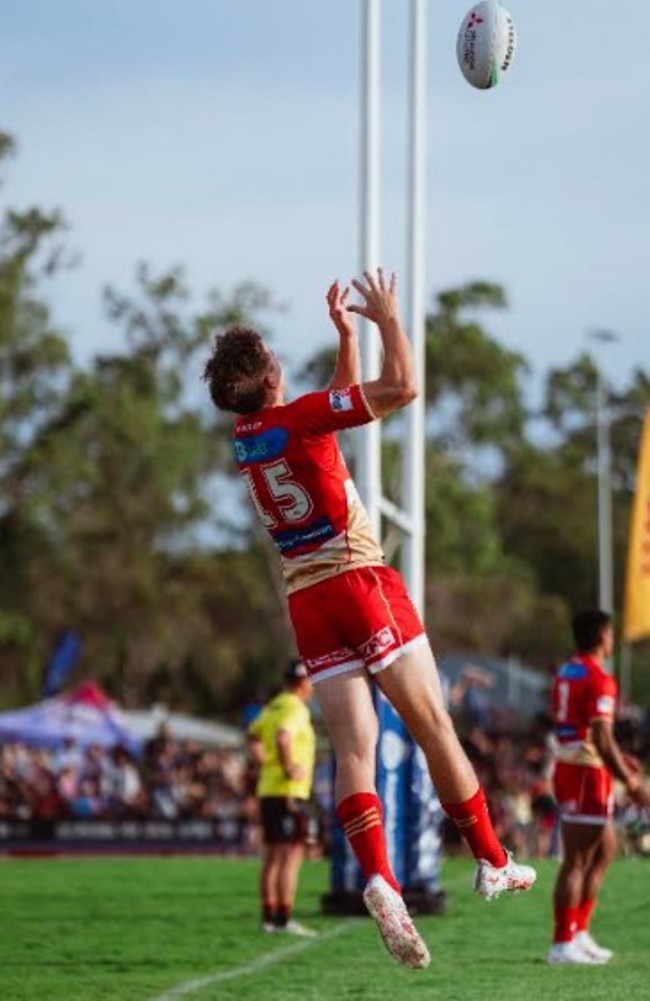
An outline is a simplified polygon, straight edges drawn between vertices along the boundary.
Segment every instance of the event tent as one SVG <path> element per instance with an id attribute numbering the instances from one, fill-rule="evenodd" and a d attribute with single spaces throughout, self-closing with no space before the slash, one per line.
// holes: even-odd
<path id="1" fill-rule="evenodd" d="M 217 748 L 242 748 L 245 742 L 244 735 L 240 729 L 223 723 L 199 719 L 183 714 L 170 712 L 163 706 L 155 706 L 148 710 L 124 710 L 123 714 L 131 730 L 145 741 L 155 737 L 160 731 L 161 726 L 174 740 L 193 741 L 205 746 Z"/>
<path id="2" fill-rule="evenodd" d="M 62 746 L 67 738 L 72 738 L 81 746 L 96 744 L 106 747 L 121 745 L 137 755 L 143 743 L 120 710 L 94 682 L 86 682 L 72 692 L 44 700 L 40 703 L 0 714 L 0 743 L 19 742 L 48 749 L 56 749 Z"/>

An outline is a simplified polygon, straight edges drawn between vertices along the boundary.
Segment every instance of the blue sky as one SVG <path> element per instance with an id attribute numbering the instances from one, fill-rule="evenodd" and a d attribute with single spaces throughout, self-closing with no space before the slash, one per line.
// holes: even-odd
<path id="1" fill-rule="evenodd" d="M 289 308 L 274 324 L 280 349 L 300 362 L 330 338 L 323 295 L 332 278 L 358 272 L 360 0 L 55 0 L 23 0 L 5 8 L 0 36 L 1 127 L 17 136 L 21 150 L 2 195 L 12 204 L 61 206 L 72 225 L 71 243 L 82 254 L 82 265 L 52 289 L 52 303 L 81 357 L 113 347 L 114 332 L 101 318 L 99 291 L 106 281 L 127 287 L 136 261 L 146 259 L 158 267 L 184 263 L 197 294 L 214 284 L 225 291 L 246 278 L 262 282 Z M 502 282 L 512 302 L 508 315 L 490 318 L 490 329 L 503 343 L 522 351 L 538 371 L 570 361 L 586 344 L 587 330 L 613 328 L 621 339 L 602 354 L 614 382 L 638 365 L 650 369 L 649 65 L 644 31 L 648 0 L 628 0 L 619 11 L 607 0 L 584 2 L 511 0 L 520 40 L 510 78 L 494 92 L 481 93 L 468 87 L 455 64 L 455 38 L 467 0 L 430 0 L 429 145 L 427 232 L 427 288 L 433 291 L 477 277 Z M 387 268 L 404 268 L 408 0 L 384 0 L 383 257 Z"/>

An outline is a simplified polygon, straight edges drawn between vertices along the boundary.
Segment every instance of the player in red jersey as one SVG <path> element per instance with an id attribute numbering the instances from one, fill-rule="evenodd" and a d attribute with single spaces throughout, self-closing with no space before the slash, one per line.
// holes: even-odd
<path id="1" fill-rule="evenodd" d="M 478 862 L 475 890 L 488 899 L 505 890 L 528 889 L 536 879 L 534 869 L 515 863 L 496 838 L 478 780 L 459 743 L 444 704 L 436 665 L 422 624 L 399 574 L 387 566 L 337 444 L 335 432 L 387 416 L 411 402 L 417 393 L 410 345 L 399 320 L 395 275 L 386 281 L 381 270 L 352 283 L 363 302 L 348 306 L 348 292 L 334 282 L 327 295 L 330 316 L 339 334 L 339 352 L 333 380 L 326 391 L 310 393 L 287 404 L 282 367 L 256 331 L 234 327 L 218 337 L 204 374 L 216 407 L 239 414 L 233 430 L 235 456 L 260 518 L 279 550 L 298 649 L 312 679 L 336 757 L 336 813 L 368 881 L 363 896 L 390 953 L 406 966 L 425 967 L 430 955 L 411 921 L 387 857 L 380 801 L 375 790 L 375 754 L 379 730 L 370 688 L 375 682 L 397 711 L 423 752 L 444 808 L 456 822 Z M 377 325 L 384 351 L 381 373 L 377 380 L 361 383 L 359 349 L 352 313 L 360 314 Z"/>
<path id="2" fill-rule="evenodd" d="M 603 663 L 613 654 L 614 636 L 611 617 L 605 612 L 589 609 L 577 613 L 573 620 L 573 632 L 577 652 L 555 675 L 552 692 L 556 747 L 554 785 L 562 826 L 563 860 L 556 882 L 554 898 L 555 924 L 553 942 L 548 958 L 548 963 L 596 964 L 608 962 L 613 952 L 597 945 L 589 931 L 590 920 L 606 870 L 616 853 L 616 838 L 613 820 L 612 776 L 623 782 L 631 799 L 648 807 L 650 799 L 639 774 L 630 768 L 613 735 L 613 726 L 618 692 L 616 680 L 604 670 Z"/>

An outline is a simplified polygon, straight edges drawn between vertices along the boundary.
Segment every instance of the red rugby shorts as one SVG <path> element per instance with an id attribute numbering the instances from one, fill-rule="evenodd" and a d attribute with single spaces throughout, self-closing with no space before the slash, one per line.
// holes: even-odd
<path id="1" fill-rule="evenodd" d="M 555 766 L 553 780 L 555 796 L 562 819 L 569 822 L 581 823 L 604 824 L 613 814 L 613 795 L 611 774 L 606 768 L 581 765 L 558 761 Z"/>
<path id="2" fill-rule="evenodd" d="M 364 667 L 371 673 L 377 673 L 417 645 L 427 642 L 422 623 L 399 573 L 387 566 L 374 566 L 350 570 L 295 592 L 289 596 L 289 608 L 299 653 L 314 683 L 329 677 Z"/>

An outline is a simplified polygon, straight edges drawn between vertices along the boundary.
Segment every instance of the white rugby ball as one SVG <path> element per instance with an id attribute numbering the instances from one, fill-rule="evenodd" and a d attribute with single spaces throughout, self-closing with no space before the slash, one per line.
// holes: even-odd
<path id="1" fill-rule="evenodd" d="M 457 43 L 457 55 L 460 68 L 467 81 L 473 86 L 479 89 L 489 89 L 497 85 L 503 76 L 511 67 L 516 47 L 516 31 L 513 19 L 507 10 L 495 0 L 484 0 L 472 8 L 464 18 L 460 27 Z"/>

